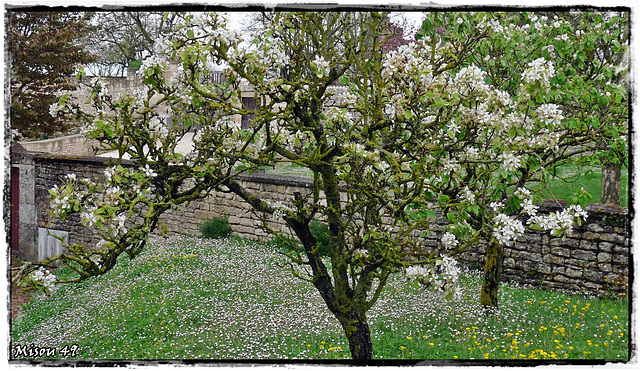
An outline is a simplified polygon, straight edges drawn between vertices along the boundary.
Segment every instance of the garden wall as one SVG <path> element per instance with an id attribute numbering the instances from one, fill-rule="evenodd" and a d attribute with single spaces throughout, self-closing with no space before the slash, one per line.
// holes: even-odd
<path id="1" fill-rule="evenodd" d="M 98 142 L 95 140 L 89 140 L 80 134 L 71 135 L 38 141 L 22 142 L 19 143 L 28 151 L 35 152 L 45 152 L 59 155 L 74 156 L 86 156 L 94 154 L 94 148 L 98 148 Z"/>
<path id="2" fill-rule="evenodd" d="M 589 216 L 583 226 L 577 226 L 564 238 L 530 230 L 511 247 L 505 248 L 503 277 L 508 280 L 539 286 L 592 292 L 623 291 L 629 279 L 629 269 L 631 265 L 629 216 L 627 208 L 608 205 L 591 204 L 587 206 Z M 76 216 L 64 222 L 49 220 L 49 190 L 67 174 L 73 172 L 80 178 L 102 178 L 109 159 L 97 157 L 74 159 L 41 154 L 33 156 L 34 172 L 34 189 L 37 217 L 37 226 L 70 232 L 69 243 L 96 243 L 96 237 L 91 231 L 83 227 Z M 162 217 L 170 233 L 199 235 L 199 226 L 204 220 L 216 217 L 227 216 L 235 236 L 255 240 L 265 240 L 270 237 L 260 228 L 263 217 L 254 213 L 248 205 L 234 194 L 219 192 L 168 213 Z M 256 174 L 240 178 L 242 184 L 272 204 L 279 202 L 287 203 L 296 192 L 305 195 L 311 193 L 311 181 L 301 178 Z M 461 255 L 458 259 L 470 267 L 482 268 L 484 263 L 484 246 L 479 247 Z M 563 206 L 559 202 L 546 201 L 540 208 L 541 213 L 560 210 Z M 439 234 L 424 240 L 425 252 L 439 243 Z M 286 226 L 270 221 L 273 227 L 286 232 Z M 444 224 L 434 226 L 436 231 L 441 231 Z"/>

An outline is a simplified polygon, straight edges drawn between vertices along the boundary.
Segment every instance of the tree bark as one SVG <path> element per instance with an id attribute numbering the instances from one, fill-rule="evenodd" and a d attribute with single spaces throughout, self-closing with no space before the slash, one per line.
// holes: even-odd
<path id="1" fill-rule="evenodd" d="M 356 360 L 369 360 L 373 358 L 373 348 L 370 330 L 366 320 L 353 311 L 350 313 L 336 315 L 341 324 L 349 342 L 350 351 L 353 359 Z"/>
<path id="2" fill-rule="evenodd" d="M 609 162 L 604 165 L 602 169 L 602 174 L 601 203 L 604 204 L 620 205 L 621 201 L 621 179 L 622 163 L 611 163 Z"/>
<path id="3" fill-rule="evenodd" d="M 503 246 L 493 239 L 492 239 L 487 246 L 485 267 L 484 268 L 484 279 L 482 285 L 480 303 L 487 309 L 498 309 L 498 292 L 502 267 L 503 253 Z"/>

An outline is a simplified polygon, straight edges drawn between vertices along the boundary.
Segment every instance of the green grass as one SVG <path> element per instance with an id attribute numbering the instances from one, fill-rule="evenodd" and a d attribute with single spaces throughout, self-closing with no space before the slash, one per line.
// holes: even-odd
<path id="1" fill-rule="evenodd" d="M 549 198 L 566 199 L 582 187 L 593 196 L 589 203 L 599 203 L 601 198 L 601 190 L 602 172 L 600 168 L 587 166 L 580 166 L 569 164 L 561 167 L 558 172 L 558 177 L 552 178 L 549 184 L 550 191 L 545 191 L 544 196 Z M 621 178 L 621 206 L 628 206 L 629 188 L 628 190 L 629 181 L 627 168 L 623 166 Z"/>
<path id="2" fill-rule="evenodd" d="M 543 197 L 565 200 L 582 187 L 593 196 L 589 203 L 599 203 L 601 196 L 601 189 L 602 173 L 599 167 L 568 164 L 560 167 L 556 177 L 552 178 L 549 183 L 549 189 L 543 191 Z M 312 174 L 309 170 L 300 166 L 293 164 L 280 164 L 274 167 L 264 167 L 266 174 L 293 176 L 311 178 Z M 628 189 L 629 181 L 627 168 L 623 166 L 621 180 L 621 206 L 628 206 L 629 191 Z"/>
<path id="3" fill-rule="evenodd" d="M 49 297 L 37 296 L 12 323 L 12 344 L 34 344 L 40 347 L 80 346 L 79 359 L 344 359 L 349 358 L 348 346 L 339 325 L 311 284 L 292 277 L 283 257 L 264 245 L 236 239 L 210 240 L 174 237 L 155 241 L 135 260 L 122 259 L 111 272 L 78 284 L 62 286 Z M 469 273 L 463 277 L 462 298 L 458 301 L 443 301 L 435 294 L 410 285 L 399 275 L 393 276 L 376 306 L 369 313 L 375 358 L 392 359 L 600 359 L 625 360 L 628 356 L 628 300 L 605 300 L 556 291 L 552 292 L 508 285 L 501 288 L 501 308 L 495 316 L 485 316 L 477 303 L 480 281 L 478 275 Z"/>

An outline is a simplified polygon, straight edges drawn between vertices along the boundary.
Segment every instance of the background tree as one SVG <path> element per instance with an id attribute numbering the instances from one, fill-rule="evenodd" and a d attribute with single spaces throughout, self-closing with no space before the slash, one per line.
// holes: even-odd
<path id="1" fill-rule="evenodd" d="M 78 66 L 93 62 L 96 58 L 86 51 L 78 41 L 91 27 L 87 24 L 90 14 L 80 13 L 24 12 L 10 12 L 10 26 L 11 38 L 10 42 L 11 62 L 11 128 L 17 130 L 24 136 L 30 138 L 40 138 L 69 128 L 69 123 L 50 114 L 50 106 L 59 100 L 59 93 L 74 89 L 74 84 L 70 77 L 74 75 Z"/>
<path id="2" fill-rule="evenodd" d="M 93 32 L 87 34 L 82 40 L 92 52 L 100 58 L 88 67 L 92 74 L 100 76 L 123 76 L 129 67 L 138 67 L 144 58 L 158 54 L 154 48 L 155 42 L 162 34 L 170 31 L 176 18 L 176 14 L 166 14 L 162 12 L 141 12 L 124 11 L 120 12 L 100 12 L 92 19 L 96 26 Z"/>
<path id="3" fill-rule="evenodd" d="M 513 152 L 509 159 L 518 163 L 507 177 L 498 162 L 491 165 L 463 159 L 455 161 L 464 168 L 464 183 L 450 182 L 445 193 L 452 199 L 474 198 L 461 204 L 479 206 L 480 213 L 470 213 L 459 206 L 451 207 L 447 201 L 440 205 L 447 210 L 452 209 L 451 222 L 463 221 L 472 225 L 469 230 L 488 243 L 481 302 L 490 307 L 498 306 L 498 288 L 502 258 L 502 245 L 513 241 L 495 239 L 495 229 L 505 228 L 507 219 L 494 220 L 498 214 L 516 215 L 529 197 L 515 191 L 541 193 L 549 178 L 556 176 L 556 168 L 570 162 L 581 165 L 600 164 L 610 167 L 612 163 L 620 165 L 627 161 L 628 101 L 625 81 L 628 70 L 623 61 L 628 45 L 628 13 L 604 12 L 577 13 L 429 13 L 417 37 L 428 37 L 433 48 L 440 43 L 449 43 L 449 59 L 462 58 L 461 66 L 476 66 L 487 83 L 513 97 L 520 97 L 519 105 L 526 104 L 530 107 L 520 110 L 521 116 L 513 116 L 513 121 L 498 133 L 504 144 L 520 141 L 527 143 L 526 135 L 533 139 L 548 132 L 554 135 L 538 143 L 530 143 Z M 467 56 L 461 53 L 462 47 L 474 42 L 474 35 L 482 35 Z M 480 118 L 487 117 L 486 106 L 470 107 Z M 474 131 L 465 132 L 464 125 L 458 122 L 454 139 Z M 587 195 L 579 191 L 570 201 L 584 203 Z M 524 92 L 522 87 L 533 81 L 539 81 L 539 85 L 532 85 Z M 536 117 L 547 126 L 532 125 Z M 512 108 L 505 107 L 505 113 L 517 114 Z M 546 109 L 535 112 L 536 105 L 542 105 Z M 454 228 L 453 232 L 459 236 L 463 231 Z"/>

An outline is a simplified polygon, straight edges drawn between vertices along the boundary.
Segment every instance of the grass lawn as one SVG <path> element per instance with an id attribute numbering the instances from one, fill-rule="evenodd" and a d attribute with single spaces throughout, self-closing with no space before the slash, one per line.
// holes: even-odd
<path id="1" fill-rule="evenodd" d="M 600 203 L 601 194 L 602 170 L 597 167 L 585 167 L 569 164 L 559 168 L 558 177 L 551 179 L 550 184 L 550 191 L 545 191 L 545 197 L 561 199 L 566 199 L 582 187 L 593 196 L 589 203 Z M 621 206 L 627 207 L 629 195 L 629 180 L 627 167 L 623 167 L 621 177 Z"/>
<path id="2" fill-rule="evenodd" d="M 208 240 L 180 237 L 157 240 L 135 260 L 123 259 L 110 273 L 73 285 L 62 286 L 50 297 L 36 296 L 12 323 L 12 345 L 28 344 L 59 349 L 76 344 L 80 347 L 76 358 L 89 359 L 217 359 L 349 359 L 348 346 L 338 323 L 326 308 L 319 295 L 311 285 L 292 276 L 283 257 L 264 245 L 236 239 Z M 508 285 L 501 288 L 501 309 L 496 316 L 485 317 L 478 304 L 479 276 L 466 273 L 462 287 L 464 297 L 456 302 L 440 300 L 434 293 L 410 286 L 400 274 L 393 276 L 376 306 L 369 313 L 375 358 L 390 359 L 591 359 L 627 360 L 629 351 L 629 315 L 628 300 L 604 300 L 560 292 L 541 291 Z"/>
<path id="3" fill-rule="evenodd" d="M 600 203 L 601 193 L 602 170 L 598 167 L 584 166 L 569 164 L 559 168 L 558 176 L 550 180 L 549 185 L 549 190 L 545 190 L 542 195 L 546 198 L 552 198 L 565 200 L 582 187 L 593 196 L 589 203 Z M 307 169 L 294 164 L 281 164 L 274 167 L 264 167 L 266 174 L 306 177 L 313 177 L 312 173 Z M 621 178 L 621 206 L 627 207 L 629 195 L 629 181 L 627 168 L 623 166 Z"/>

